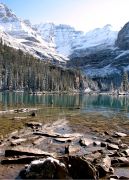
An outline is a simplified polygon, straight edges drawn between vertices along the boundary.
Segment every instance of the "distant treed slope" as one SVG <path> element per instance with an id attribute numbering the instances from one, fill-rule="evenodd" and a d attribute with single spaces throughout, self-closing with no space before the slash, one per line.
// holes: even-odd
<path id="1" fill-rule="evenodd" d="M 2 44 L 2 40 L 1 39 L 0 46 L 0 90 L 21 90 L 34 91 L 32 92 L 39 91 L 68 91 L 78 89 L 82 89 L 89 86 L 83 82 L 87 82 L 85 78 L 84 81 L 79 72 L 75 71 L 76 70 L 64 69 L 50 64 L 34 58 L 33 56 L 26 54 L 25 54 L 20 50 L 16 50 L 7 46 Z"/>

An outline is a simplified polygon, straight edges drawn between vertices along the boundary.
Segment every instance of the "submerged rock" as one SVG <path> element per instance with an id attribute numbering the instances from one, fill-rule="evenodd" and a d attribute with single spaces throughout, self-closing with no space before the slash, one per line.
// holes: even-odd
<path id="1" fill-rule="evenodd" d="M 35 117 L 37 115 L 36 112 L 32 112 L 30 115 L 30 116 Z"/>
<path id="2" fill-rule="evenodd" d="M 42 123 L 36 122 L 28 122 L 27 121 L 26 126 L 33 128 L 38 128 L 42 127 Z"/>

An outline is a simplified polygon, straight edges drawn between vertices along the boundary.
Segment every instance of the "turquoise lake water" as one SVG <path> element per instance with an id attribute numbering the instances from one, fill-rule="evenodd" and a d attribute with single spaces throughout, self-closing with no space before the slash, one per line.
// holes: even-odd
<path id="1" fill-rule="evenodd" d="M 51 95 L 31 95 L 27 93 L 12 93 L 6 92 L 4 93 L 0 93 L 0 100 L 1 108 L 2 110 L 6 110 L 10 107 L 15 107 L 19 106 L 24 107 L 37 106 L 41 105 L 66 108 L 77 108 L 83 111 L 113 111 L 117 112 L 124 111 L 128 113 L 129 111 L 129 96 L 119 96 L 99 95 L 87 95 L 83 94 L 69 95 L 65 94 L 57 95 L 59 94 Z"/>

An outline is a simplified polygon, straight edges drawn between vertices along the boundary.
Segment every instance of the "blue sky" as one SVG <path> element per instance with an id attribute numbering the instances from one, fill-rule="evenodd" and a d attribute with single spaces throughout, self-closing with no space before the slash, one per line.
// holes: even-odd
<path id="1" fill-rule="evenodd" d="M 124 25 L 125 23 L 129 21 L 129 10 L 128 12 L 129 4 L 129 0 L 0 0 L 0 2 L 2 2 L 6 4 L 10 9 L 12 9 L 15 14 L 23 19 L 29 19 L 33 24 L 43 22 L 53 22 L 57 24 L 68 24 L 75 27 L 76 29 L 86 31 L 99 27 L 101 27 L 107 24 L 112 24 L 114 27 L 114 29 L 118 29 Z"/>

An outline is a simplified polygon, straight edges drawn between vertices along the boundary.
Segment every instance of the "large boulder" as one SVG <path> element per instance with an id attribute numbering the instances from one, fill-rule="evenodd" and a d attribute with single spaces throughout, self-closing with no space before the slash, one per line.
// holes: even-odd
<path id="1" fill-rule="evenodd" d="M 96 179 L 94 180 L 98 179 L 98 173 L 94 165 L 92 164 L 83 157 L 73 156 L 69 156 L 68 165 L 69 165 L 68 168 L 69 172 L 73 179 Z"/>
<path id="2" fill-rule="evenodd" d="M 99 177 L 104 177 L 106 174 L 111 172 L 110 167 L 111 169 L 111 158 L 109 156 L 105 155 L 105 156 L 100 158 L 98 161 L 99 161 L 96 165 L 97 168 L 99 172 Z"/>
<path id="3" fill-rule="evenodd" d="M 57 159 L 50 157 L 38 160 L 32 161 L 30 165 L 28 165 L 28 167 L 22 171 L 20 173 L 21 178 L 26 179 L 92 179 L 97 180 L 98 178 L 98 174 L 97 170 L 94 165 L 93 165 L 83 157 L 75 156 L 62 156 Z"/>
<path id="4" fill-rule="evenodd" d="M 32 161 L 30 165 L 25 169 L 27 170 L 22 171 L 20 174 L 21 177 L 25 179 L 70 179 L 69 174 L 68 176 L 68 171 L 65 165 L 66 164 L 61 163 L 59 160 L 49 157 L 48 158 L 39 160 Z"/>

